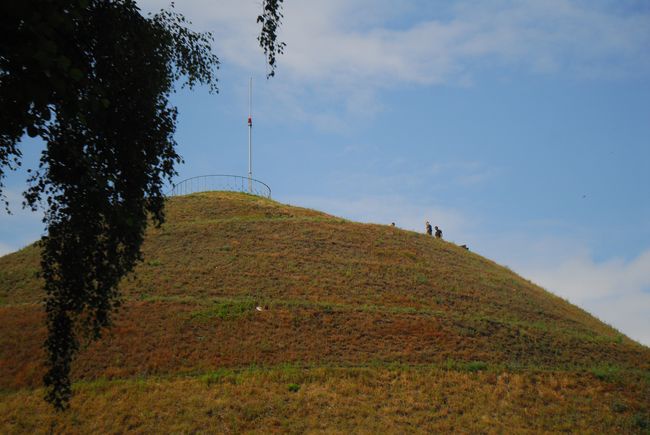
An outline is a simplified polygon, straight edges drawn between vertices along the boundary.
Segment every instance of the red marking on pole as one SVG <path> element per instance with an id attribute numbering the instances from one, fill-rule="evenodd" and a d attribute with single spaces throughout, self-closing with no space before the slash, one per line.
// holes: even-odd
<path id="1" fill-rule="evenodd" d="M 252 125 L 252 119 L 250 116 L 248 119 L 248 125 Z"/>

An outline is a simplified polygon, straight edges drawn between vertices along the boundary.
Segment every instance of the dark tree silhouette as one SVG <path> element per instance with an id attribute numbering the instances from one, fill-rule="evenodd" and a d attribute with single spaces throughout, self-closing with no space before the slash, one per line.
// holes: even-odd
<path id="1" fill-rule="evenodd" d="M 140 248 L 149 217 L 158 226 L 164 219 L 162 185 L 176 173 L 174 167 L 180 160 L 175 148 L 174 138 L 177 110 L 168 102 L 176 82 L 190 87 L 201 83 L 216 91 L 218 59 L 211 51 L 211 34 L 192 32 L 183 16 L 170 9 L 144 18 L 134 0 L 24 0 L 0 2 L 0 183 L 0 195 L 4 171 L 20 165 L 20 139 L 25 135 L 42 137 L 46 144 L 38 168 L 31 177 L 24 205 L 34 208 L 44 204 L 47 235 L 41 241 L 48 334 L 45 344 L 47 350 L 46 399 L 58 409 L 68 408 L 71 395 L 70 367 L 75 354 L 83 341 L 99 339 L 121 301 L 116 286 L 141 258 Z M 285 45 L 276 41 L 282 0 L 263 2 L 258 22 L 263 23 L 259 41 L 267 57 L 273 75 L 276 57 Z"/>
<path id="2" fill-rule="evenodd" d="M 262 24 L 262 30 L 258 40 L 265 53 L 270 70 L 266 77 L 271 77 L 275 75 L 276 59 L 276 55 L 284 53 L 285 43 L 277 40 L 277 33 L 283 17 L 281 8 L 283 0 L 265 0 L 263 3 L 262 14 L 257 17 L 257 22 Z"/>

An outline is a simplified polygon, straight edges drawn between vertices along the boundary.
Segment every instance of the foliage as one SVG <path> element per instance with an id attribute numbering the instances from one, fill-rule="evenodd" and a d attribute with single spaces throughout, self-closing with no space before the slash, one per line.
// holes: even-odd
<path id="1" fill-rule="evenodd" d="M 275 75 L 276 61 L 276 57 L 284 52 L 286 44 L 277 40 L 280 24 L 283 17 L 282 10 L 282 6 L 283 0 L 263 0 L 262 9 L 262 14 L 257 17 L 257 22 L 262 24 L 262 29 L 260 34 L 258 40 L 265 53 L 270 70 L 267 77 L 271 77 Z"/>
<path id="2" fill-rule="evenodd" d="M 134 0 L 31 0 L 19 2 L 1 2 L 0 11 L 0 192 L 5 168 L 13 169 L 20 164 L 19 142 L 25 131 L 32 137 L 40 136 L 46 143 L 38 170 L 31 178 L 24 202 L 33 208 L 45 202 L 47 235 L 42 240 L 42 268 L 46 294 L 48 371 L 44 379 L 48 389 L 47 400 L 60 410 L 66 407 L 71 394 L 69 375 L 73 357 L 84 340 L 96 340 L 111 321 L 111 313 L 121 304 L 117 284 L 141 257 L 140 249 L 149 215 L 158 226 L 164 219 L 162 186 L 175 174 L 174 165 L 180 161 L 173 136 L 178 111 L 168 102 L 175 83 L 183 78 L 185 85 L 205 84 L 216 92 L 218 59 L 211 51 L 211 35 L 190 30 L 184 17 L 172 11 L 163 11 L 153 16 L 143 17 Z M 275 68 L 275 55 L 283 48 L 274 41 L 281 16 L 278 1 L 264 6 L 260 42 Z"/>

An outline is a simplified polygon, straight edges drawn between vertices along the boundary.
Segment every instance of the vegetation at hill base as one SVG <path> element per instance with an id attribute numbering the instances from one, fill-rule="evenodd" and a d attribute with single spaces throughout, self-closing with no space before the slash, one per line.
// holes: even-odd
<path id="1" fill-rule="evenodd" d="M 72 366 L 74 396 L 69 412 L 56 414 L 45 406 L 41 381 L 45 369 L 42 345 L 45 334 L 42 282 L 39 273 L 39 247 L 34 245 L 0 258 L 0 433 L 43 432 L 194 432 L 199 431 L 252 432 L 401 432 L 418 431 L 525 432 L 559 431 L 648 433 L 650 421 L 650 351 L 584 311 L 497 264 L 446 241 L 384 225 L 362 224 L 242 193 L 212 192 L 170 198 L 166 206 L 167 222 L 159 228 L 148 228 L 143 247 L 144 259 L 120 285 L 122 307 L 104 340 L 86 344 Z"/>

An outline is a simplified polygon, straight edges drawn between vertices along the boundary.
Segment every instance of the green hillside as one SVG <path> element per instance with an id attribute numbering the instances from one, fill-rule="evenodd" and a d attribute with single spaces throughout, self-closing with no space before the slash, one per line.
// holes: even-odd
<path id="1" fill-rule="evenodd" d="M 489 260 L 447 242 L 389 226 L 362 224 L 244 194 L 212 192 L 171 198 L 167 205 L 167 224 L 149 230 L 143 250 L 146 258 L 121 286 L 125 302 L 106 338 L 85 348 L 74 363 L 75 394 L 69 414 L 55 416 L 42 400 L 44 326 L 38 248 L 34 245 L 0 259 L 0 433 L 50 430 L 66 432 L 173 431 L 343 432 L 356 431 L 544 431 L 641 432 L 650 430 L 650 351 L 589 314 Z"/>

